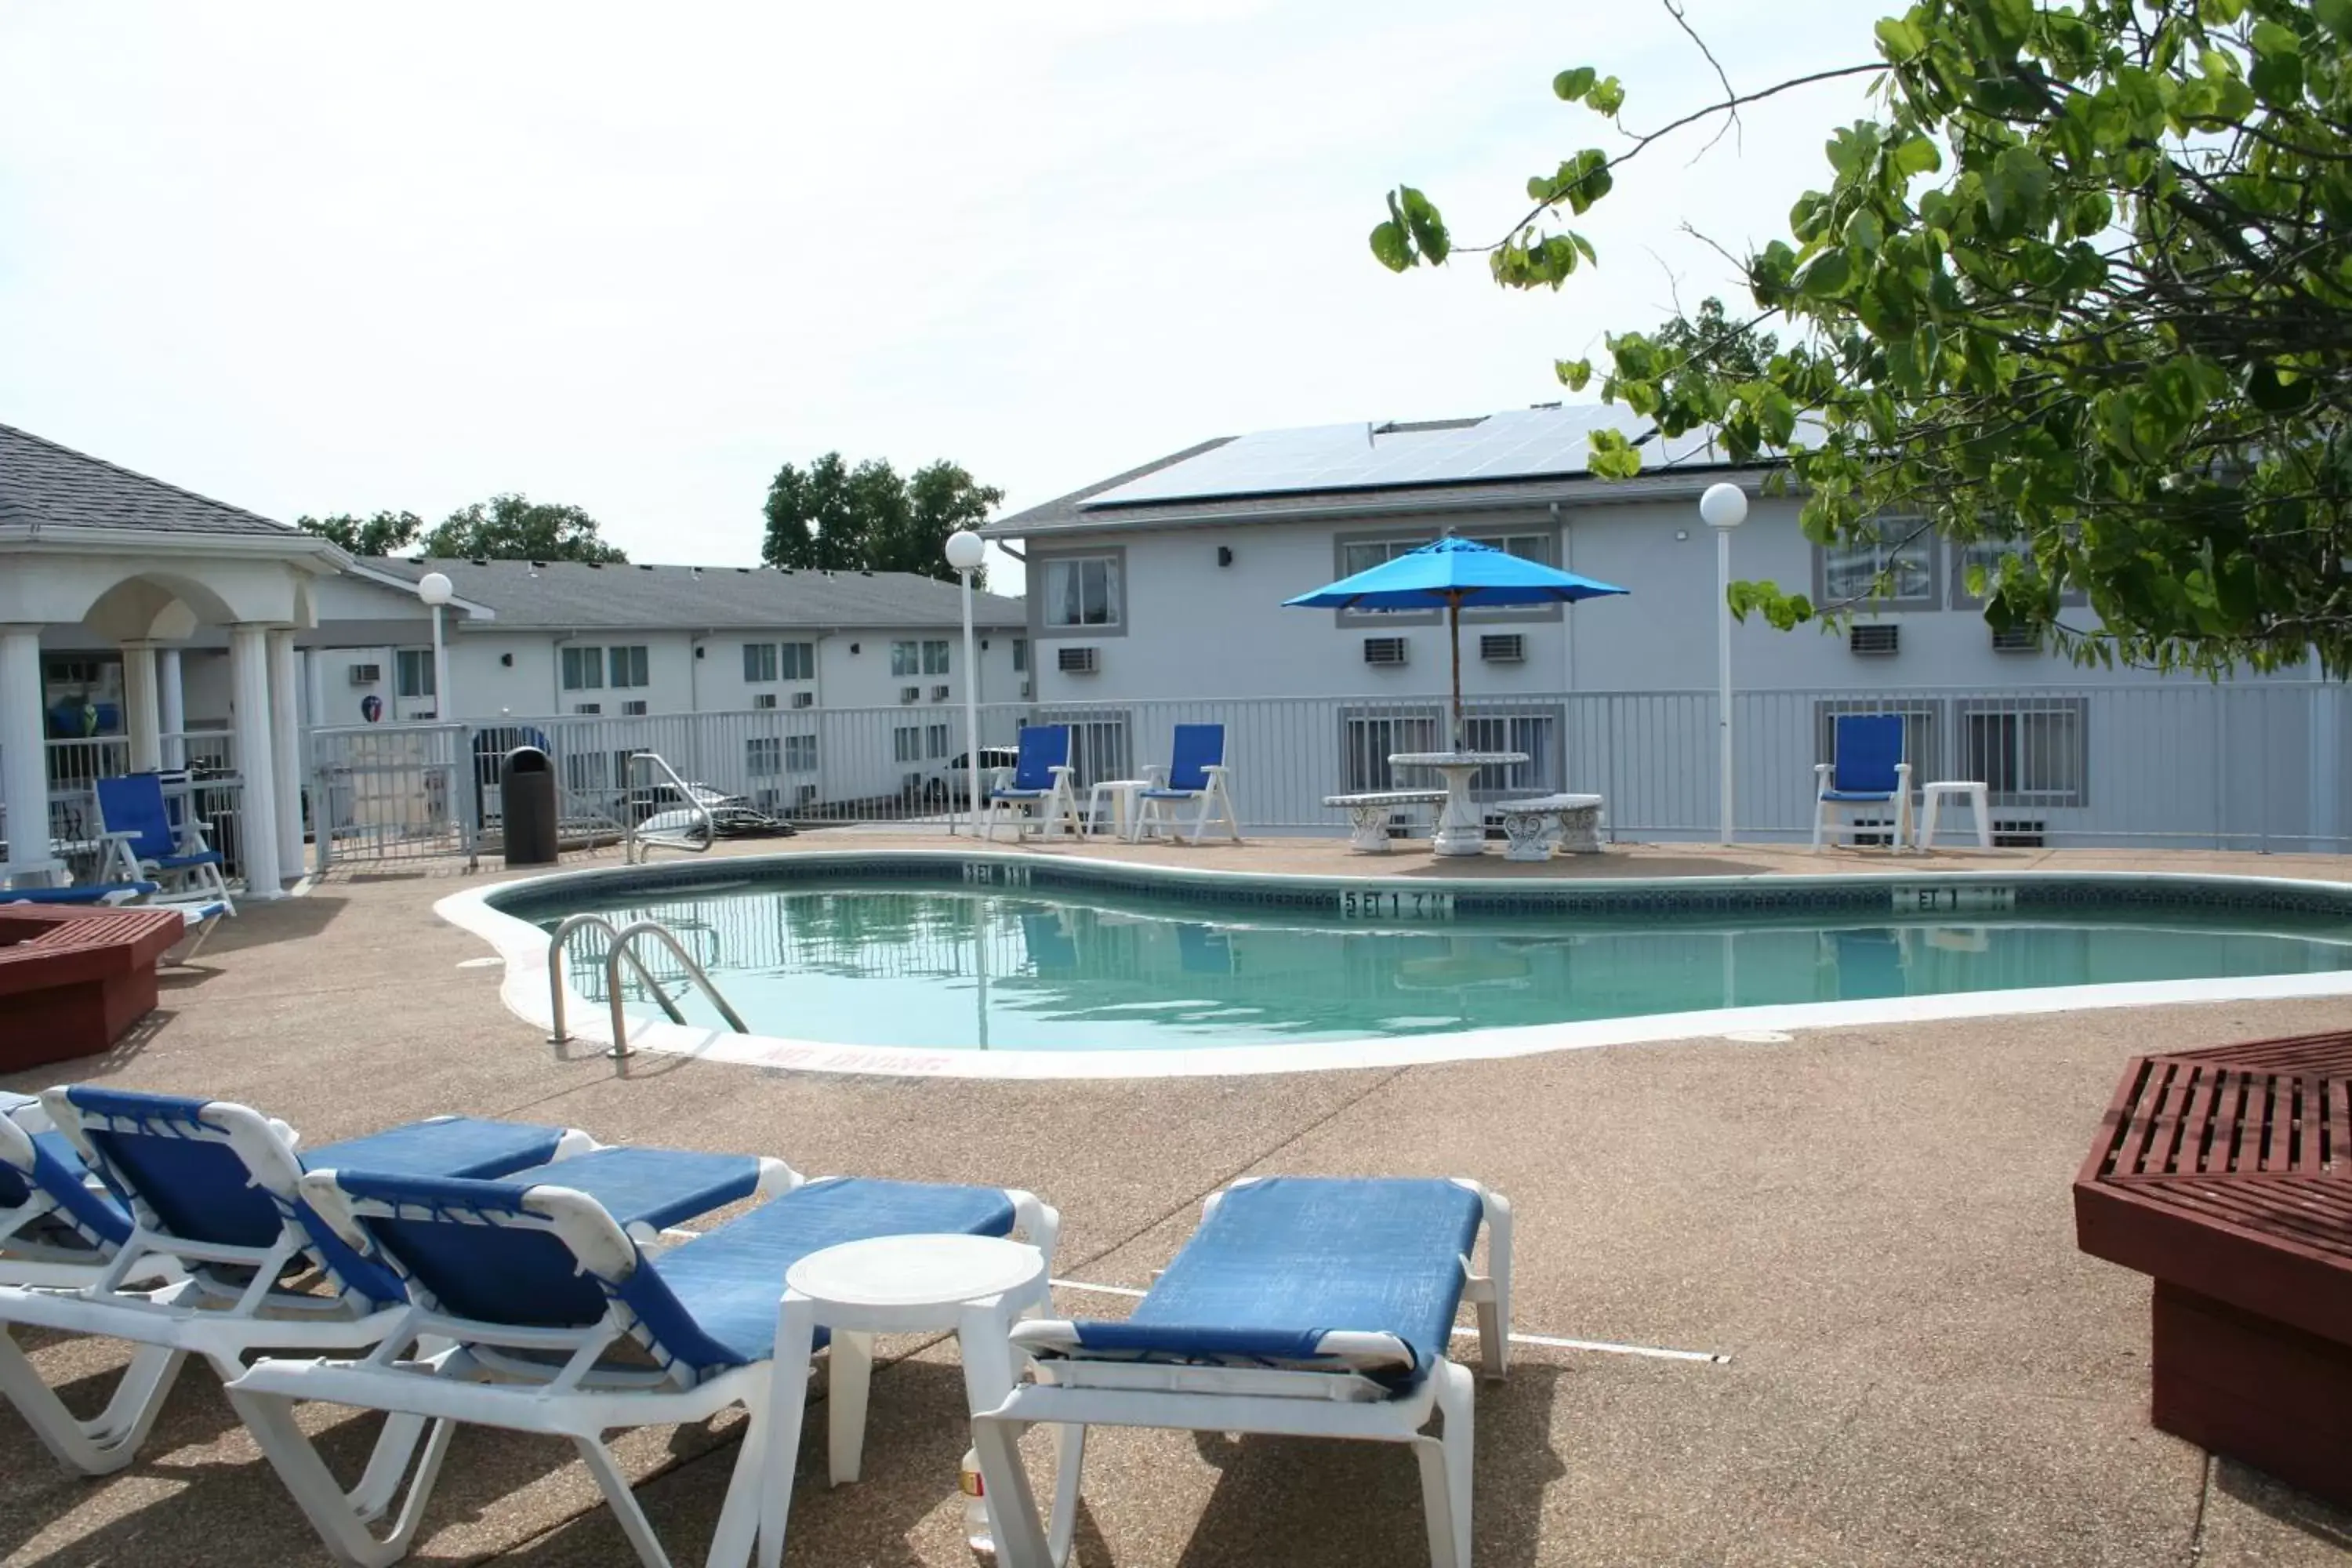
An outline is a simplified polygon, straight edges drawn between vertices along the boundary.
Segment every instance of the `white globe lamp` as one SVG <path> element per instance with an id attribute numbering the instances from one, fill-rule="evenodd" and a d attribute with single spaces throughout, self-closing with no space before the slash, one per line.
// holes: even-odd
<path id="1" fill-rule="evenodd" d="M 454 598 L 454 585 L 447 574 L 430 571 L 420 578 L 417 584 L 418 596 L 432 611 L 435 719 L 441 719 L 440 700 L 448 689 L 444 627 L 444 608 Z"/>
<path id="2" fill-rule="evenodd" d="M 958 531 L 947 539 L 944 549 L 945 557 L 949 565 L 960 573 L 969 573 L 979 568 L 984 559 L 985 546 L 980 536 L 971 531 Z"/>
<path id="3" fill-rule="evenodd" d="M 959 530 L 946 540 L 943 552 L 947 563 L 959 574 L 961 588 L 962 641 L 965 692 L 966 743 L 964 753 L 969 833 L 976 835 L 979 829 L 981 761 L 978 709 L 979 669 L 974 638 L 972 574 L 982 564 L 986 551 L 982 539 L 970 530 Z"/>
<path id="4" fill-rule="evenodd" d="M 1728 601 L 1731 532 L 1746 520 L 1748 504 L 1745 492 L 1734 483 L 1719 482 L 1708 487 L 1698 500 L 1702 521 L 1715 531 L 1717 542 L 1717 594 L 1719 773 L 1720 805 L 1719 843 L 1729 846 L 1734 838 L 1734 750 L 1732 722 L 1731 652 L 1732 617 Z"/>

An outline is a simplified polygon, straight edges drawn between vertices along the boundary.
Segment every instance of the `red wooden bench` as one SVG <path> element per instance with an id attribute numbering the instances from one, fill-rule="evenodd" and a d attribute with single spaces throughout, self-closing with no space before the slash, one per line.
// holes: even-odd
<path id="1" fill-rule="evenodd" d="M 2352 1507 L 2352 1033 L 2341 1031 L 2134 1059 L 2074 1189 L 2078 1244 L 2084 1251 L 2153 1276 L 2151 1416 L 2156 1426 L 2214 1451 L 2242 1459 L 2330 1501 Z"/>
<path id="2" fill-rule="evenodd" d="M 103 1051 L 157 1004 L 156 963 L 184 934 L 184 921 L 175 910 L 78 907 L 64 908 L 0 903 L 0 1072 Z"/>

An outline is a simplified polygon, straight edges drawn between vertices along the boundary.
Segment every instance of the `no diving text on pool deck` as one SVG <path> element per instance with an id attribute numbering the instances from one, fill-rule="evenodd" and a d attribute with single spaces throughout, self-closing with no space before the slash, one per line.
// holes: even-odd
<path id="1" fill-rule="evenodd" d="M 1987 886 L 1969 884 L 1927 885 L 1897 884 L 1891 890 L 1892 910 L 1898 913 L 1929 913 L 1964 911 L 2007 911 L 2015 909 L 2016 889 L 2009 886 Z"/>
<path id="2" fill-rule="evenodd" d="M 1417 888 L 1400 889 L 1341 889 L 1335 894 L 1339 913 L 1343 919 L 1451 921 L 1454 915 L 1453 893 Z"/>
<path id="3" fill-rule="evenodd" d="M 1000 864 L 985 862 L 968 862 L 962 866 L 962 878 L 966 882 L 1018 886 L 1028 886 L 1031 879 L 1030 868 L 1024 865 Z"/>

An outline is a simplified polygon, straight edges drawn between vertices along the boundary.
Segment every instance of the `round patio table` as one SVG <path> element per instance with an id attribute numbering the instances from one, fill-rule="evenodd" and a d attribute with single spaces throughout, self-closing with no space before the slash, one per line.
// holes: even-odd
<path id="1" fill-rule="evenodd" d="M 1474 856 L 1484 852 L 1485 837 L 1483 819 L 1470 795 L 1472 778 L 1486 766 L 1521 764 L 1528 760 L 1528 753 L 1511 752 L 1456 752 L 1392 753 L 1387 759 L 1391 766 L 1432 768 L 1444 779 L 1447 795 L 1433 839 L 1433 854 L 1451 857 Z"/>

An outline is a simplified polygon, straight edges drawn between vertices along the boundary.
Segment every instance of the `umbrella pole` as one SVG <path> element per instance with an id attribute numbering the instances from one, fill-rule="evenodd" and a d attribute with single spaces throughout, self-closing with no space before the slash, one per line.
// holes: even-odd
<path id="1" fill-rule="evenodd" d="M 1463 725 L 1459 634 L 1459 615 L 1461 594 L 1455 591 L 1448 594 L 1448 622 L 1451 650 L 1452 689 L 1452 731 L 1448 748 L 1459 752 L 1462 748 Z"/>

